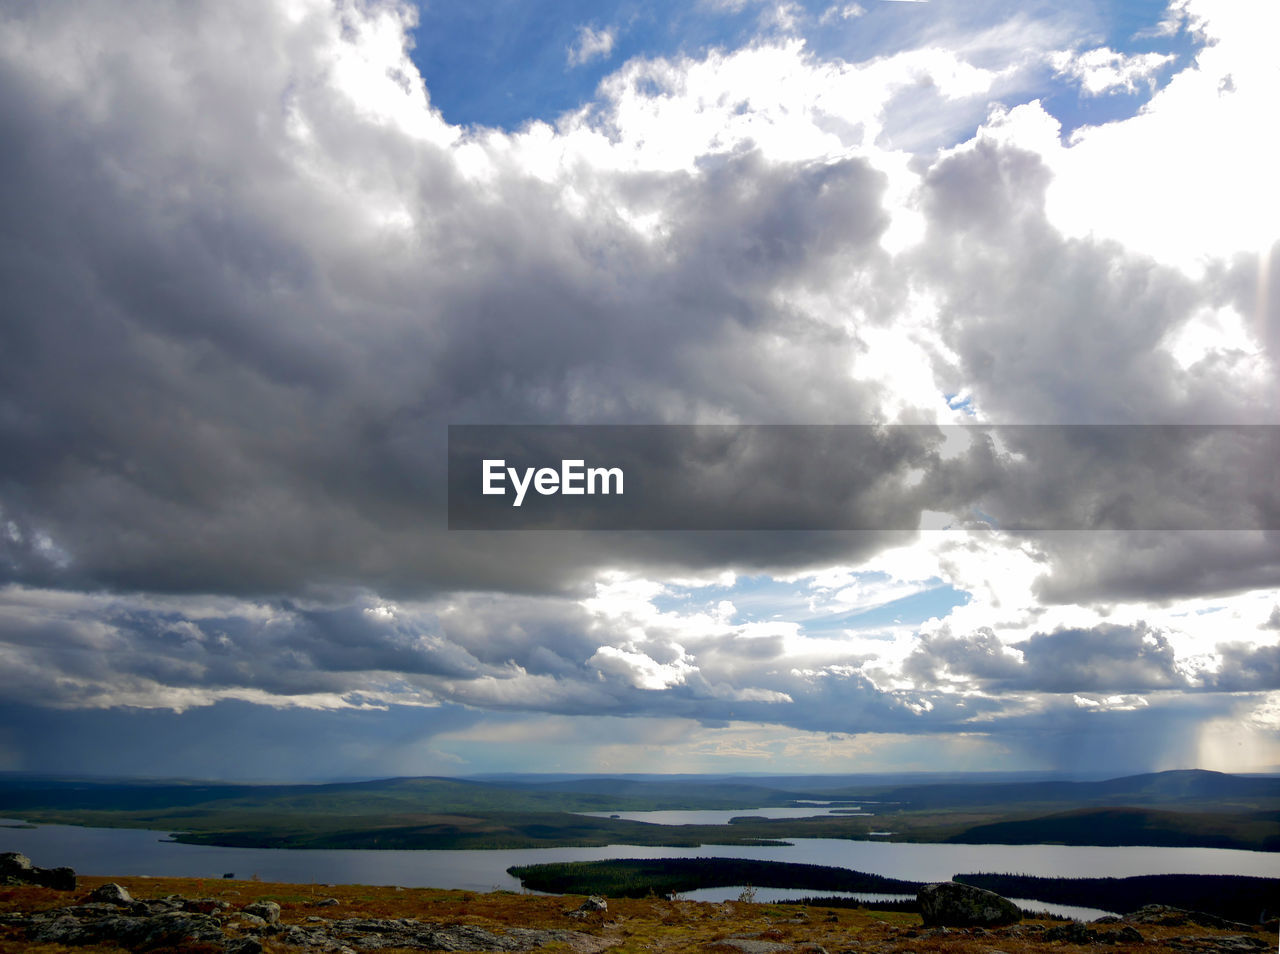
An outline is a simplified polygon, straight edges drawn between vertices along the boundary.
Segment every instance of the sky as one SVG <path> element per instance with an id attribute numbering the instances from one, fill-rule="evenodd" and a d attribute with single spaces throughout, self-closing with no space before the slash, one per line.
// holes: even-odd
<path id="1" fill-rule="evenodd" d="M 446 428 L 460 424 L 673 424 L 1050 425 L 1280 424 L 1280 201 L 1270 123 L 1280 85 L 1273 49 L 1280 7 L 1243 0 L 1054 3 L 951 0 L 414 3 L 344 0 L 0 2 L 0 771 L 248 779 L 297 779 L 504 772 L 768 772 L 1280 770 L 1280 541 L 1273 443 L 1201 447 L 1192 473 L 1181 458 L 997 444 L 1004 480 L 962 459 L 936 509 L 890 486 L 896 519 L 883 529 L 474 531 L 447 529 Z M 1171 520 L 1064 525 L 1062 496 L 1086 474 Z"/>

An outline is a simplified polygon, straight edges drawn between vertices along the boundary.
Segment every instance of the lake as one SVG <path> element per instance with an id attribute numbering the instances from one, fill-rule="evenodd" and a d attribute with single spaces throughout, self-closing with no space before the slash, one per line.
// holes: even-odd
<path id="1" fill-rule="evenodd" d="M 766 807 L 751 809 L 723 810 L 666 810 L 599 812 L 579 812 L 574 814 L 605 818 L 616 818 L 662 825 L 727 825 L 733 818 L 748 817 L 775 819 L 793 819 L 836 815 L 845 817 L 872 814 L 852 805 L 825 803 L 821 806 L 813 802 L 811 807 Z"/>
<path id="2" fill-rule="evenodd" d="M 18 850 L 43 867 L 67 865 L 84 875 L 161 876 L 217 878 L 228 872 L 239 878 L 292 883 L 346 883 L 478 890 L 520 889 L 519 881 L 505 872 L 512 865 L 638 857 L 722 857 L 749 858 L 836 866 L 914 881 L 944 881 L 959 873 L 992 872 L 1064 877 L 1124 877 L 1149 873 L 1234 874 L 1274 877 L 1280 857 L 1274 853 L 1201 848 L 967 845 L 921 844 L 831 839 L 797 839 L 789 846 L 702 846 L 697 848 L 626 846 L 493 850 L 309 850 L 236 848 L 178 844 L 159 831 L 46 825 L 33 828 L 0 828 L 0 851 Z"/>

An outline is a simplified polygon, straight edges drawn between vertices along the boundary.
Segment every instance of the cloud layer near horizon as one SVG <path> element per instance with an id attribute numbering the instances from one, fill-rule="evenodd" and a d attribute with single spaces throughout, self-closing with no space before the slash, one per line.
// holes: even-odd
<path id="1" fill-rule="evenodd" d="M 968 32 L 857 63 L 821 59 L 784 35 L 733 51 L 622 64 L 583 110 L 512 132 L 445 123 L 407 51 L 408 6 L 302 3 L 20 5 L 4 11 L 0 43 L 0 142 L 0 215 L 3 376 L 0 380 L 0 653 L 6 698 L 37 708 L 198 707 L 229 701 L 318 709 L 455 704 L 481 711 L 681 719 L 707 726 L 767 724 L 818 734 L 981 734 L 1016 753 L 1087 718 L 1132 734 L 1116 761 L 1220 718 L 1254 726 L 1275 758 L 1280 538 L 1265 530 L 1171 534 L 834 533 L 466 534 L 443 529 L 444 425 L 451 423 L 1273 423 L 1277 416 L 1277 248 L 1257 220 L 1280 221 L 1260 166 L 1260 117 L 1276 86 L 1241 5 L 1177 6 L 1211 42 L 1134 117 L 1060 140 L 1056 122 L 1033 97 L 1036 76 L 1055 70 L 1095 93 L 1099 63 L 1143 79 L 1160 64 L 1115 60 L 1080 45 L 1068 22 L 1013 23 L 1018 41 Z M 966 604 L 912 621 L 818 630 L 785 606 L 761 619 L 698 596 L 725 572 L 787 578 L 831 613 L 886 577 L 914 593 L 945 582 L 970 595 Z M 1205 498 L 1227 505 L 1269 473 L 1225 457 Z M 1032 455 L 1027 466 L 1061 480 L 1070 462 Z M 1200 758 L 1195 742 L 1157 747 L 1160 759 Z M 1044 513 L 1053 499 L 1016 500 L 1009 505 Z M 694 599 L 683 611 L 659 605 L 674 594 Z"/>

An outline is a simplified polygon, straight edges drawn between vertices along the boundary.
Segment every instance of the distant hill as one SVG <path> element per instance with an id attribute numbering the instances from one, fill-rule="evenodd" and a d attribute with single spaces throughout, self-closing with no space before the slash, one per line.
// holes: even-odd
<path id="1" fill-rule="evenodd" d="M 954 782 L 840 791 L 781 790 L 738 779 L 683 777 L 664 780 L 610 777 L 488 781 L 447 778 L 398 778 L 325 784 L 255 785 L 200 782 L 0 777 L 0 814 L 32 822 L 165 830 L 188 842 L 256 847 L 493 848 L 619 844 L 672 845 L 778 843 L 792 837 L 866 839 L 876 830 L 892 830 L 894 841 L 1172 845 L 1280 850 L 1280 778 L 1234 776 L 1207 771 L 1174 771 L 1100 781 Z M 738 818 L 733 824 L 659 825 L 607 815 L 652 810 L 726 810 L 752 817 L 754 808 L 827 800 L 867 804 L 874 817 L 840 813 L 789 819 Z"/>
<path id="2" fill-rule="evenodd" d="M 1054 844 L 1112 846 L 1130 845 L 1227 848 L 1280 851 L 1280 810 L 1236 814 L 1165 811 L 1141 808 L 1084 809 L 1029 819 L 1003 821 L 974 826 L 948 840 L 952 842 L 972 844 Z"/>
<path id="3" fill-rule="evenodd" d="M 1241 776 L 1202 770 L 1176 770 L 1130 776 L 1101 781 L 1049 781 L 990 783 L 986 784 L 960 783 L 917 785 L 881 789 L 863 790 L 867 798 L 896 803 L 915 809 L 929 809 L 984 805 L 1010 805 L 1022 803 L 1048 803 L 1153 805 L 1176 802 L 1245 801 L 1280 799 L 1280 778 Z M 845 793 L 854 796 L 855 792 L 850 790 Z"/>

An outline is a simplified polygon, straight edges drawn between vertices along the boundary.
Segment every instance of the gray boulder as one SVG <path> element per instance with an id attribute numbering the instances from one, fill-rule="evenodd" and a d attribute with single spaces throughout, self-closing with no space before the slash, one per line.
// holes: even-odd
<path id="1" fill-rule="evenodd" d="M 18 852 L 0 852 L 0 884 L 9 885 L 31 885 L 71 891 L 76 890 L 76 876 L 74 870 L 68 867 L 42 868 L 34 866 L 28 857 Z"/>
<path id="2" fill-rule="evenodd" d="M 988 927 L 1010 925 L 1022 920 L 1021 910 L 1009 900 L 993 892 L 957 882 L 946 882 L 926 885 L 919 890 L 917 898 L 925 926 L 968 927 Z"/>
<path id="3" fill-rule="evenodd" d="M 133 904 L 134 900 L 128 890 L 116 883 L 108 883 L 93 890 L 88 897 L 88 901 L 92 902 L 105 903 L 121 906 L 128 906 Z"/>
<path id="4" fill-rule="evenodd" d="M 1226 930 L 1251 931 L 1252 926 L 1233 921 L 1208 913 L 1183 909 L 1166 905 L 1148 904 L 1136 911 L 1125 915 L 1123 919 L 1126 922 L 1167 926 L 1181 926 L 1189 924 Z"/>
<path id="5" fill-rule="evenodd" d="M 581 920 L 590 918 L 594 914 L 602 913 L 607 911 L 607 902 L 605 898 L 598 896 L 590 896 L 584 901 L 580 907 L 568 913 L 569 918 Z"/>
<path id="6" fill-rule="evenodd" d="M 243 910 L 245 914 L 252 915 L 262 919 L 266 924 L 275 924 L 279 922 L 281 911 L 280 905 L 271 901 L 257 901 L 245 906 Z"/>
<path id="7" fill-rule="evenodd" d="M 101 918 L 83 919 L 64 914 L 48 919 L 34 919 L 27 935 L 34 941 L 71 945 L 107 944 L 136 949 L 172 949 L 191 942 L 222 943 L 224 938 L 219 921 L 210 915 L 168 913 L 152 917 L 132 917 L 115 915 Z"/>

